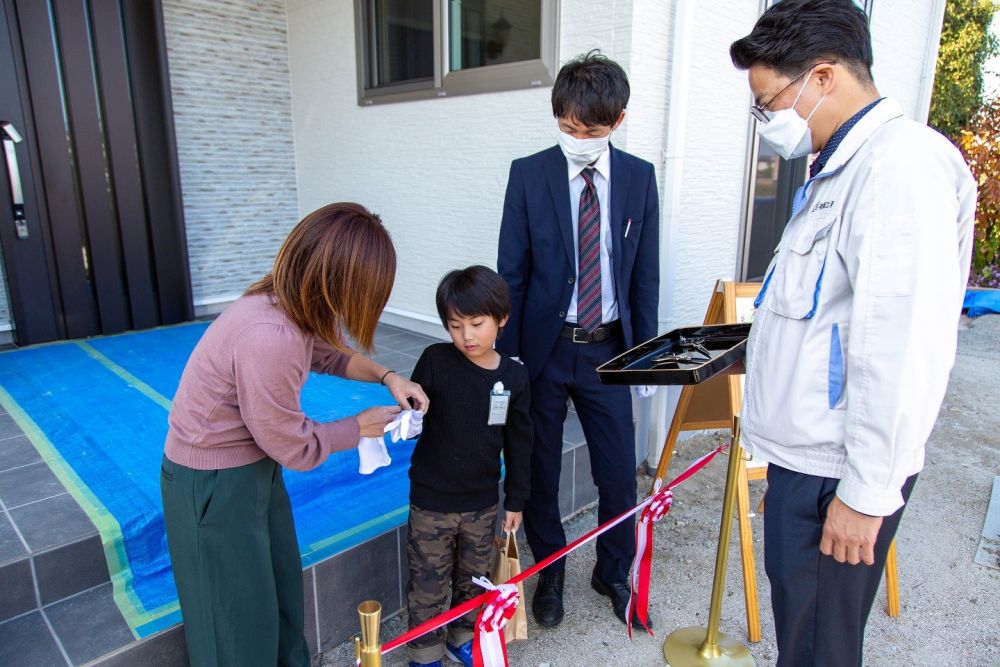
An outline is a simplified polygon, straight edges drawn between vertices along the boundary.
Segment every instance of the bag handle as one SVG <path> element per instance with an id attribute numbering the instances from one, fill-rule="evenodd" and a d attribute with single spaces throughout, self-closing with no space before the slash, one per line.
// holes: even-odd
<path id="1" fill-rule="evenodd" d="M 504 536 L 505 538 L 502 547 L 503 554 L 509 557 L 515 555 L 519 557 L 516 536 L 517 530 L 512 531 L 504 531 Z"/>

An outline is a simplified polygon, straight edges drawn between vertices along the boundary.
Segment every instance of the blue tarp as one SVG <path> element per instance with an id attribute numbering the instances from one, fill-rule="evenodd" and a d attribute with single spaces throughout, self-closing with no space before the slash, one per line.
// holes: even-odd
<path id="1" fill-rule="evenodd" d="M 208 325 L 200 323 L 82 341 L 71 341 L 0 353 L 0 398 L 50 462 L 54 470 L 95 522 L 102 535 L 119 606 L 137 636 L 145 636 L 180 620 L 164 534 L 158 472 L 167 426 L 167 412 L 189 354 Z M 408 497 L 408 466 L 414 443 L 388 444 L 394 463 L 367 476 L 359 476 L 357 450 L 333 454 L 322 467 L 304 474 L 285 470 L 285 481 L 291 498 L 304 565 L 308 565 L 405 522 Z M 382 386 L 312 374 L 303 392 L 303 408 L 310 417 L 324 421 L 354 414 L 370 406 L 394 402 Z"/>
<path id="2" fill-rule="evenodd" d="M 989 313 L 1000 313 L 1000 290 L 990 289 L 968 289 L 966 293 L 963 306 L 963 310 L 967 310 L 969 316 L 974 318 Z"/>

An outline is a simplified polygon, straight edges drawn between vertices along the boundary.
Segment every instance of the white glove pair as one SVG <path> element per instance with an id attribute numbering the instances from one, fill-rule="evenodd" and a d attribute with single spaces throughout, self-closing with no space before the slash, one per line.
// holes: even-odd
<path id="1" fill-rule="evenodd" d="M 360 461 L 358 473 L 368 475 L 380 467 L 387 466 L 391 463 L 391 459 L 386 448 L 384 438 L 362 437 L 359 441 L 358 448 Z M 422 428 L 423 411 L 408 409 L 400 412 L 395 419 L 385 426 L 384 432 L 390 434 L 392 442 L 412 439 L 420 435 Z"/>

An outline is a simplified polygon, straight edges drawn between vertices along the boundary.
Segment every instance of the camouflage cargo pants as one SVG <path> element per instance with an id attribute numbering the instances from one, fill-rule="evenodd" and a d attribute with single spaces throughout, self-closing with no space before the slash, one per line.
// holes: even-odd
<path id="1" fill-rule="evenodd" d="M 496 505 L 475 512 L 434 512 L 411 505 L 409 515 L 407 553 L 409 565 L 409 582 L 407 588 L 407 606 L 410 629 L 484 592 L 481 588 L 472 582 L 473 577 L 488 576 L 494 542 L 498 509 Z M 443 658 L 446 631 L 443 627 L 408 644 L 410 659 L 418 663 L 429 663 Z M 472 639 L 478 609 L 450 623 L 447 632 L 448 643 L 459 645 Z"/>

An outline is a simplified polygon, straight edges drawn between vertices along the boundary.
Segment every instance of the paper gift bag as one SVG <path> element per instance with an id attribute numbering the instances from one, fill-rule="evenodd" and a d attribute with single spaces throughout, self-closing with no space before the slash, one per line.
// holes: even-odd
<path id="1" fill-rule="evenodd" d="M 521 567 L 515 533 L 505 533 L 502 539 L 499 539 L 492 566 L 490 579 L 494 584 L 498 585 L 521 573 Z M 509 620 L 504 630 L 505 639 L 507 643 L 527 639 L 527 620 L 523 584 L 519 582 L 516 585 L 518 590 L 519 602 L 515 615 Z"/>

